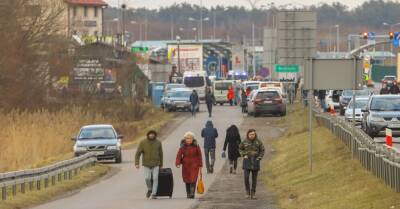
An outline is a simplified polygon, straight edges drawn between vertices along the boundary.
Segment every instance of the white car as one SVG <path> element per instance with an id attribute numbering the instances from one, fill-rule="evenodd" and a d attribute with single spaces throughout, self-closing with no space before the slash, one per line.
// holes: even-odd
<path id="1" fill-rule="evenodd" d="M 355 111 L 355 122 L 357 123 L 361 123 L 363 116 L 362 109 L 363 109 L 367 106 L 369 99 L 370 98 L 364 97 L 362 98 L 356 98 Z M 353 119 L 353 110 L 354 104 L 353 100 L 351 100 L 345 112 L 345 120 L 348 121 L 352 121 Z"/>
<path id="2" fill-rule="evenodd" d="M 334 96 L 335 91 L 331 90 L 329 91 L 328 91 L 326 96 L 325 103 L 325 108 L 328 109 L 328 108 L 333 106 L 336 109 L 334 110 L 339 109 L 340 109 L 339 97 L 337 96 L 336 100 Z"/>

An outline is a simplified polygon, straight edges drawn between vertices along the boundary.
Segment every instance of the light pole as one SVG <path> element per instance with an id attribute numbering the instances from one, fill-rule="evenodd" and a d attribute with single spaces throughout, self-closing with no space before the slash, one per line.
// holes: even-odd
<path id="1" fill-rule="evenodd" d="M 198 19 L 194 19 L 196 18 L 189 17 L 188 20 L 190 21 L 199 22 L 200 30 L 198 36 L 200 41 L 202 41 L 203 27 L 203 21 L 209 21 L 210 19 L 209 17 Z"/>
<path id="2" fill-rule="evenodd" d="M 340 51 L 340 38 L 339 31 L 340 25 L 336 24 L 338 25 L 335 25 L 336 29 L 336 53 L 337 51 L 336 55 L 338 58 L 338 54 Z"/>
<path id="3" fill-rule="evenodd" d="M 203 9 L 202 11 L 203 7 L 202 9 L 203 3 L 202 5 L 202 0 L 200 0 L 200 19 L 199 17 L 200 25 L 200 34 L 199 38 L 201 42 L 203 38 Z"/>
<path id="4" fill-rule="evenodd" d="M 178 62 L 177 60 L 178 68 L 178 75 L 181 76 L 181 72 L 180 57 L 180 44 L 181 38 L 180 36 L 176 36 L 177 44 Z"/>

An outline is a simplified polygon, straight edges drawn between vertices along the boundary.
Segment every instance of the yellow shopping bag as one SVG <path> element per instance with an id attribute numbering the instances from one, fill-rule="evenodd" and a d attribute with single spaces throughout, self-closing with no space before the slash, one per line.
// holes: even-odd
<path id="1" fill-rule="evenodd" d="M 197 188 L 197 193 L 199 194 L 203 194 L 205 190 L 205 188 L 204 183 L 202 177 L 202 173 L 200 169 L 200 177 L 198 181 Z"/>

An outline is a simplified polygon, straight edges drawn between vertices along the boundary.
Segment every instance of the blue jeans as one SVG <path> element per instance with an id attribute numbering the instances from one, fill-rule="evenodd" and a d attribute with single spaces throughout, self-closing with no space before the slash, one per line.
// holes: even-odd
<path id="1" fill-rule="evenodd" d="M 195 116 L 197 107 L 197 105 L 193 105 L 192 103 L 191 108 L 192 116 Z"/>
<path id="2" fill-rule="evenodd" d="M 326 112 L 326 108 L 325 99 L 320 99 L 320 104 L 323 111 Z"/>
<path id="3" fill-rule="evenodd" d="M 148 190 L 148 191 L 152 191 L 152 195 L 154 195 L 154 197 L 157 193 L 158 183 L 159 170 L 159 166 L 152 167 L 152 168 L 144 166 L 144 174 L 146 183 Z"/>

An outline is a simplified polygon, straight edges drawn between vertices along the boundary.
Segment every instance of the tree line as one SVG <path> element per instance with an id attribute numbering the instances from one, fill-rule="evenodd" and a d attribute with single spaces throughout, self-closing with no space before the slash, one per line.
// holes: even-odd
<path id="1" fill-rule="evenodd" d="M 339 24 L 344 27 L 352 28 L 354 26 L 366 28 L 385 28 L 384 22 L 391 24 L 400 22 L 400 2 L 396 1 L 369 0 L 352 9 L 338 1 L 331 4 L 323 3 L 317 5 L 297 7 L 298 10 L 307 9 L 316 11 L 318 19 L 319 26 Z M 270 4 L 268 8 L 264 8 L 253 7 L 253 9 L 247 9 L 244 7 L 232 6 L 228 7 L 220 6 L 209 8 L 202 8 L 204 17 L 208 19 L 204 22 L 206 38 L 212 35 L 215 22 L 217 38 L 223 38 L 229 36 L 234 39 L 239 40 L 243 38 L 242 36 L 251 37 L 252 23 L 256 25 L 256 37 L 262 38 L 262 28 L 272 24 L 272 18 L 274 11 L 281 9 L 285 9 L 285 6 L 277 6 Z M 144 24 L 142 31 L 148 32 L 147 39 L 168 39 L 171 35 L 171 30 L 177 31 L 181 28 L 187 31 L 194 27 L 198 27 L 198 22 L 188 20 L 191 19 L 199 20 L 200 12 L 200 6 L 186 3 L 182 3 L 154 10 L 143 8 L 129 9 L 125 11 L 125 21 L 127 28 L 137 32 L 138 25 L 130 25 L 126 23 L 133 22 Z M 122 13 L 120 9 L 116 8 L 108 8 L 105 12 L 105 19 L 109 20 L 117 18 L 122 18 Z M 141 37 L 144 39 L 144 33 Z"/>

